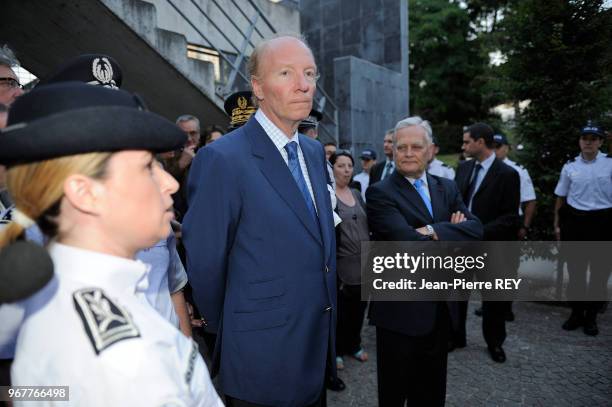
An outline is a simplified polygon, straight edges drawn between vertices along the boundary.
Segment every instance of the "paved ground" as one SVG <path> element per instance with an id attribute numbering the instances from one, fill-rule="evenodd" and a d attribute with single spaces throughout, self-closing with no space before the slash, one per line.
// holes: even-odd
<path id="1" fill-rule="evenodd" d="M 579 330 L 572 332 L 562 331 L 560 326 L 569 313 L 569 309 L 551 305 L 531 303 L 514 303 L 516 321 L 507 325 L 508 335 L 504 346 L 508 359 L 505 364 L 497 364 L 489 358 L 481 331 L 481 319 L 473 315 L 474 303 L 470 307 L 468 322 L 468 346 L 464 349 L 456 350 L 449 355 L 447 406 L 475 407 L 480 406 L 589 406 L 612 406 L 612 308 L 599 317 L 600 334 L 596 337 L 588 337 Z M 365 326 L 363 337 L 364 347 L 369 351 L 370 360 L 364 364 L 346 357 L 345 361 L 346 369 L 339 373 L 347 385 L 347 389 L 341 393 L 328 392 L 328 406 L 333 407 L 377 407 L 376 384 L 375 337 L 373 327 Z"/>

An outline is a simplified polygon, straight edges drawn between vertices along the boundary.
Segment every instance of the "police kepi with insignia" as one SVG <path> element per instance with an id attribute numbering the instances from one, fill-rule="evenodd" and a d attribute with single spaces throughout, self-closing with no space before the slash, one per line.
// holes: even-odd
<path id="1" fill-rule="evenodd" d="M 9 191 L 16 204 L 14 221 L 0 235 L 2 253 L 13 250 L 25 229 L 36 223 L 51 240 L 46 250 L 31 250 L 28 256 L 51 257 L 55 274 L 49 283 L 25 301 L 26 316 L 19 336 L 12 371 L 12 384 L 18 386 L 69 386 L 69 404 L 77 406 L 222 406 L 196 344 L 161 317 L 145 300 L 149 267 L 134 259 L 135 253 L 167 236 L 173 215 L 171 195 L 179 185 L 154 159 L 153 153 L 176 149 L 185 142 L 185 134 L 171 122 L 146 110 L 141 99 L 124 91 L 72 82 L 37 87 L 13 103 L 6 128 L 1 131 L 0 163 L 7 166 Z M 41 406 L 56 405 L 53 400 L 36 403 Z"/>
<path id="2" fill-rule="evenodd" d="M 123 78 L 121 68 L 115 59 L 107 55 L 99 54 L 82 54 L 67 61 L 60 66 L 50 75 L 41 81 L 39 85 L 44 85 L 54 83 L 72 81 L 77 81 L 109 88 L 116 89 L 121 88 Z"/>
<path id="3" fill-rule="evenodd" d="M 253 103 L 252 98 L 252 91 L 240 91 L 230 95 L 224 102 L 224 109 L 230 118 L 230 124 L 228 127 L 228 131 L 234 130 L 244 125 L 255 112 L 257 109 Z"/>
<path id="4" fill-rule="evenodd" d="M 557 240 L 570 241 L 587 241 L 591 242 L 612 240 L 612 157 L 600 151 L 605 134 L 602 128 L 590 121 L 581 130 L 579 142 L 581 153 L 563 166 L 559 180 L 554 192 L 556 196 L 554 226 Z M 599 332 L 596 320 L 597 314 L 607 297 L 607 283 L 611 268 L 609 253 L 601 253 L 596 244 L 588 244 L 566 254 L 569 276 L 569 283 L 567 294 L 572 310 L 570 317 L 562 326 L 564 330 L 574 330 L 582 326 L 585 334 L 595 336 Z M 587 267 L 590 271 L 590 277 L 587 285 Z"/>

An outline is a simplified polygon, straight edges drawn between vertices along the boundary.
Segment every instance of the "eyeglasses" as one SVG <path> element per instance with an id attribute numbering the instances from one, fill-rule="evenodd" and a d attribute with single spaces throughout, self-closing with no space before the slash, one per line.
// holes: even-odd
<path id="1" fill-rule="evenodd" d="M 23 85 L 20 84 L 19 81 L 11 77 L 0 77 L 0 85 L 12 89 L 17 89 L 15 88 L 23 89 Z"/>

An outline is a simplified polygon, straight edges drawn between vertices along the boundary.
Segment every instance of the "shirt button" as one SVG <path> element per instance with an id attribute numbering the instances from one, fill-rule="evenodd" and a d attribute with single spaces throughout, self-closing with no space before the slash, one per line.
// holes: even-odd
<path id="1" fill-rule="evenodd" d="M 325 312 L 328 312 L 332 310 L 332 307 L 331 306 L 327 306 L 325 309 Z"/>
<path id="2" fill-rule="evenodd" d="M 326 264 L 325 269 L 326 273 L 330 272 L 329 271 L 329 269 L 327 265 Z"/>

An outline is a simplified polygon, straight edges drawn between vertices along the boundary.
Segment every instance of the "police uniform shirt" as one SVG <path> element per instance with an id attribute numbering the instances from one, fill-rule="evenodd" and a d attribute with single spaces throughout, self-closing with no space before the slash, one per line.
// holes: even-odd
<path id="1" fill-rule="evenodd" d="M 145 294 L 148 301 L 158 313 L 177 327 L 179 326 L 179 319 L 174 308 L 171 295 L 183 289 L 187 283 L 188 279 L 186 272 L 177 252 L 176 245 L 176 239 L 172 231 L 167 238 L 160 241 L 152 247 L 141 251 L 136 254 L 136 258 L 146 264 L 150 265 L 150 270 L 148 274 L 148 288 Z"/>
<path id="2" fill-rule="evenodd" d="M 430 163 L 427 171 L 431 174 L 437 176 L 446 178 L 454 180 L 455 176 L 455 172 L 453 168 L 450 167 L 437 158 L 436 158 Z"/>
<path id="3" fill-rule="evenodd" d="M 596 157 L 593 161 L 586 161 L 580 155 L 569 161 L 562 167 L 560 178 L 554 192 L 558 197 L 567 197 L 567 203 L 573 208 L 584 211 L 591 211 L 612 208 L 612 158 L 599 151 Z"/>
<path id="4" fill-rule="evenodd" d="M 82 406 L 222 406 L 196 345 L 156 312 L 145 300 L 148 266 L 141 262 L 76 248 L 52 242 L 49 249 L 55 268 L 55 276 L 45 288 L 25 301 L 26 317 L 18 339 L 16 355 L 12 369 L 12 384 L 16 386 L 53 385 L 69 386 L 70 405 Z M 51 406 L 54 402 L 39 401 L 36 406 Z"/>
<path id="5" fill-rule="evenodd" d="M 506 164 L 510 166 L 518 172 L 520 179 L 520 203 L 536 200 L 536 196 L 532 181 L 527 169 L 526 169 L 515 162 L 511 160 L 506 157 L 503 161 Z M 519 207 L 519 215 L 523 214 L 522 208 Z"/>

